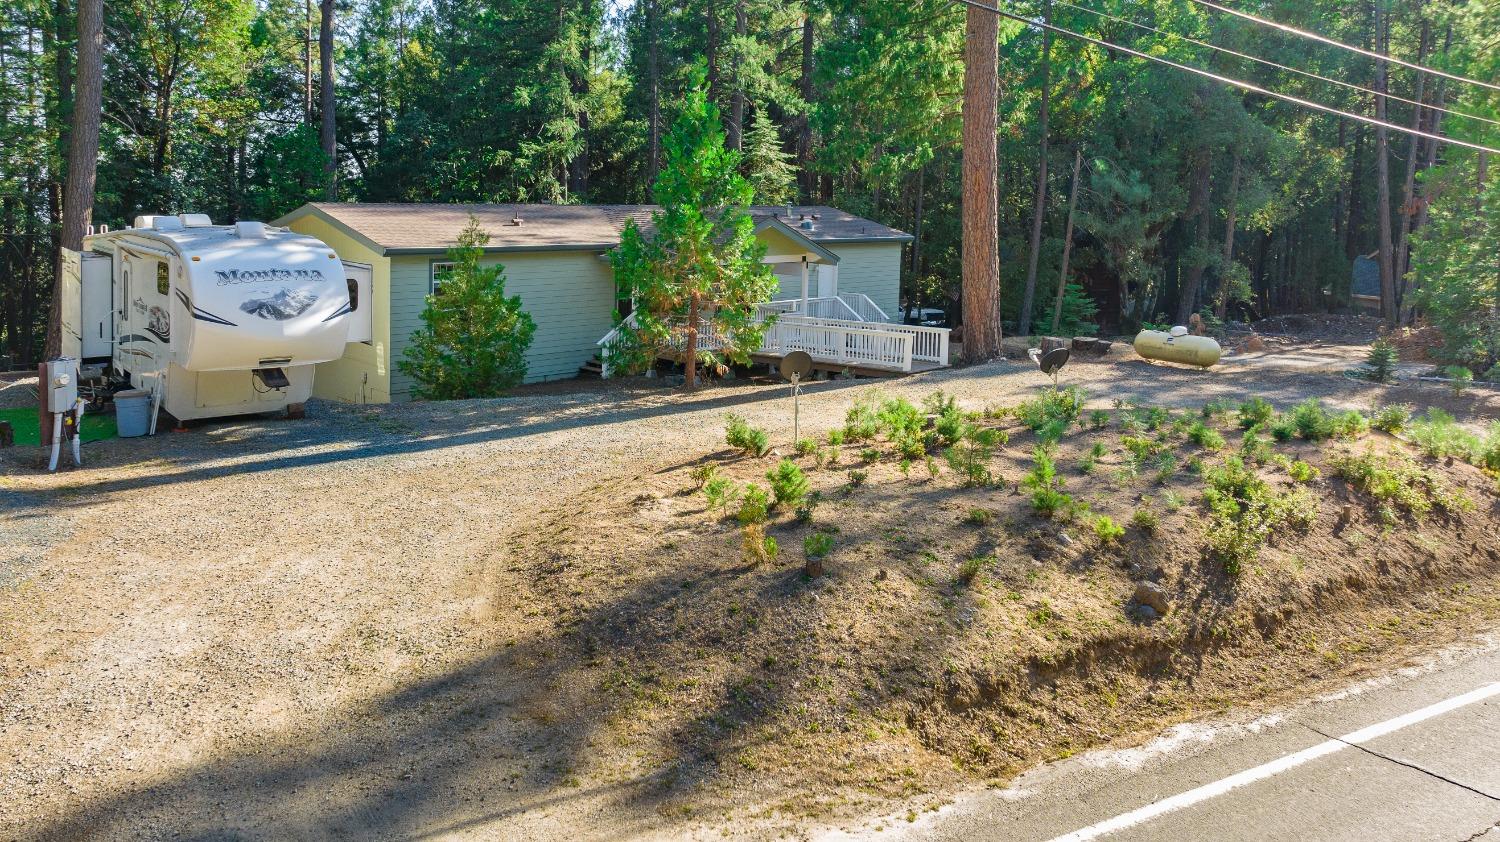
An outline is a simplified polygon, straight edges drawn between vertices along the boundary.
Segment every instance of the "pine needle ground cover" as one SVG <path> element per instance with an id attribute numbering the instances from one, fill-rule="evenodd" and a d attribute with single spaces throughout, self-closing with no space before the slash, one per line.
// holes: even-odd
<path id="1" fill-rule="evenodd" d="M 776 824 L 909 804 L 931 806 L 958 787 L 1000 783 L 1034 763 L 1133 738 L 1237 704 L 1269 704 L 1394 663 L 1500 615 L 1500 527 L 1496 475 L 1477 462 L 1428 458 L 1408 440 L 1352 423 L 1334 438 L 1272 439 L 1264 407 L 1250 407 L 1248 431 L 1233 412 L 1116 406 L 1105 423 L 1071 398 L 1012 408 L 957 407 L 938 399 L 914 415 L 879 399 L 851 409 L 848 429 L 817 432 L 819 447 L 755 456 L 728 446 L 668 470 L 598 487 L 557 507 L 537 529 L 548 540 L 516 548 L 517 562 L 563 633 L 547 657 L 569 666 L 568 699 L 595 709 L 601 725 L 589 777 L 656 780 L 661 809 L 681 817 L 751 817 Z M 747 527 L 734 515 L 741 505 L 713 505 L 696 479 L 712 471 L 719 495 L 760 487 L 791 460 L 805 473 L 808 506 L 777 506 Z M 1141 581 L 1156 584 L 1171 605 L 1146 611 L 1133 598 Z M 747 555 L 743 536 L 751 529 L 781 548 L 773 557 Z"/>

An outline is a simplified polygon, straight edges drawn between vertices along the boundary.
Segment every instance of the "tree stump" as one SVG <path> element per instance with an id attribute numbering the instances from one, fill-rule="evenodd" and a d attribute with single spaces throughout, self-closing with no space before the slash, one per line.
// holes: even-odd
<path id="1" fill-rule="evenodd" d="M 807 558 L 804 565 L 804 574 L 810 579 L 815 579 L 823 576 L 825 572 L 823 558 Z"/>
<path id="2" fill-rule="evenodd" d="M 1048 336 L 1041 339 L 1040 350 L 1043 355 L 1053 350 L 1068 347 L 1070 343 L 1068 339 L 1057 337 Z"/>

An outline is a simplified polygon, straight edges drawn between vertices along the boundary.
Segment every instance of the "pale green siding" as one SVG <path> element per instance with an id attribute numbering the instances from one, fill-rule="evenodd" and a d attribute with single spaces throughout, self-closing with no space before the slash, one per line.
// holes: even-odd
<path id="1" fill-rule="evenodd" d="M 528 356 L 527 382 L 576 376 L 579 367 L 598 351 L 595 343 L 611 329 L 615 290 L 611 268 L 598 252 L 551 252 L 501 253 L 487 257 L 485 263 L 501 262 L 505 267 L 508 294 L 518 295 L 537 327 Z M 420 318 L 430 286 L 432 255 L 401 255 L 391 257 L 391 358 L 400 360 L 412 334 L 421 325 Z M 412 381 L 397 370 L 392 375 L 392 399 L 409 400 Z"/>
<path id="2" fill-rule="evenodd" d="M 824 242 L 824 246 L 838 255 L 838 289 L 840 293 L 864 293 L 893 320 L 899 320 L 900 279 L 903 248 L 900 242 L 860 243 Z"/>

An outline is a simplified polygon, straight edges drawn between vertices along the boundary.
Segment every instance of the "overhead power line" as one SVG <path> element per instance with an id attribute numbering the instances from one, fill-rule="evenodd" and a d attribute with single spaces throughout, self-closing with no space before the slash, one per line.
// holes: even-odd
<path id="1" fill-rule="evenodd" d="M 1500 84 L 1492 83 L 1465 77 L 1421 65 L 1362 48 L 1346 44 L 1319 34 L 1246 13 L 1208 0 L 1191 0 L 1191 2 L 1295 35 L 1313 40 L 1382 61 L 1393 63 L 1407 68 L 1482 87 L 1500 92 Z"/>
<path id="2" fill-rule="evenodd" d="M 1136 50 L 1086 35 L 1039 20 L 1003 10 L 976 0 L 949 0 L 955 3 L 989 12 L 1031 26 L 1039 27 L 1105 48 L 1155 62 L 1216 81 L 1247 92 L 1266 96 L 1390 130 L 1489 153 L 1500 155 L 1500 149 L 1418 130 L 1359 114 L 1345 111 L 1302 98 L 1270 90 L 1254 84 Z"/>
<path id="3" fill-rule="evenodd" d="M 1341 80 L 1302 70 L 1187 36 L 1171 32 L 1093 9 L 1060 0 L 1054 0 L 1055 4 L 1097 16 L 1108 20 L 1179 40 L 1215 51 L 1294 74 L 1368 94 L 1443 113 L 1500 126 L 1500 120 L 1493 119 L 1378 91 Z"/>

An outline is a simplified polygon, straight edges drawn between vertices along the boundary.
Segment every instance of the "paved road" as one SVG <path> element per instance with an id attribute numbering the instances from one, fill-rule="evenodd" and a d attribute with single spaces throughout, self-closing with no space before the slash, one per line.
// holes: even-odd
<path id="1" fill-rule="evenodd" d="M 885 830 L 853 834 L 856 838 L 958 840 L 1275 840 L 1500 840 L 1500 641 L 1500 637 L 1477 648 L 1450 652 L 1430 664 L 1358 685 L 1348 691 L 1253 721 L 1178 727 L 1142 748 L 1085 755 L 1028 772 L 1006 790 L 975 794 L 909 825 L 900 819 L 884 822 Z"/>

